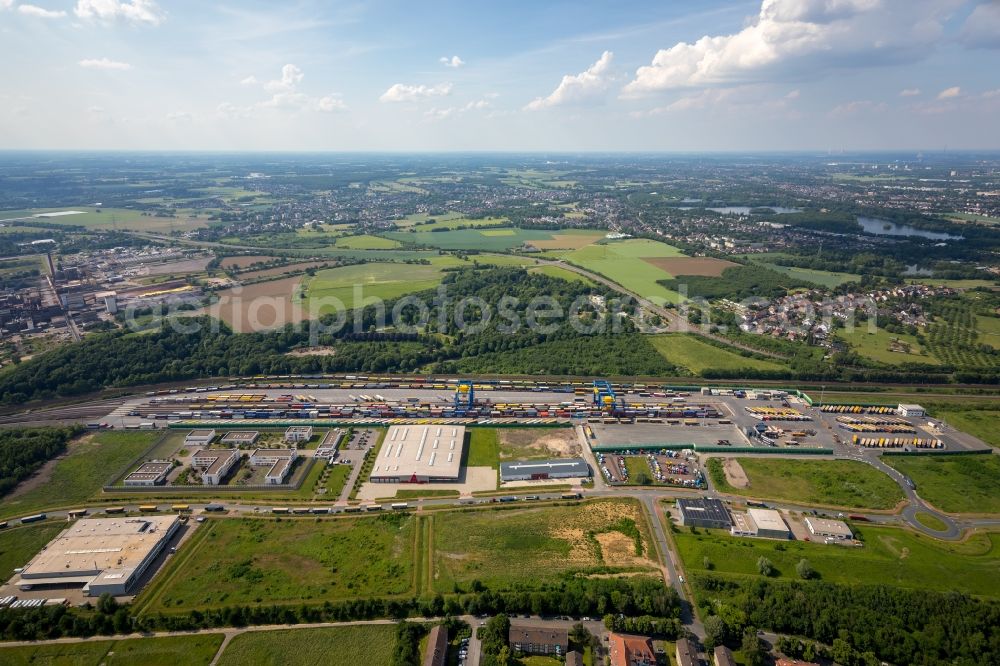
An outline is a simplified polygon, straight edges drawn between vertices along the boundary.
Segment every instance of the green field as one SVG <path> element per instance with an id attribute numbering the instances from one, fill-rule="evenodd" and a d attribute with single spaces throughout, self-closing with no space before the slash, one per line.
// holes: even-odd
<path id="1" fill-rule="evenodd" d="M 472 467 L 488 467 L 497 468 L 499 461 L 499 450 L 498 435 L 496 429 L 480 428 L 472 428 L 468 429 L 469 437 L 469 444 L 466 465 Z"/>
<path id="2" fill-rule="evenodd" d="M 1000 513 L 1000 457 L 992 455 L 950 456 L 885 456 L 883 460 L 913 480 L 921 497 L 942 511 L 957 513 Z"/>
<path id="3" fill-rule="evenodd" d="M 855 274 L 835 272 L 803 268 L 782 266 L 777 264 L 761 262 L 757 262 L 766 267 L 785 274 L 795 279 L 809 282 L 830 288 L 849 282 L 859 281 L 861 276 Z"/>
<path id="4" fill-rule="evenodd" d="M 667 302 L 677 303 L 681 297 L 676 293 L 662 286 L 656 281 L 672 278 L 670 274 L 641 259 L 648 258 L 685 256 L 679 249 L 661 242 L 644 239 L 629 239 L 618 241 L 609 241 L 587 246 L 563 255 L 566 261 L 597 273 L 621 285 L 631 292 L 661 305 Z"/>
<path id="5" fill-rule="evenodd" d="M 173 666 L 180 664 L 196 666 L 210 664 L 222 643 L 223 633 L 209 634 L 193 634 L 184 636 L 131 638 L 118 640 L 92 640 L 79 643 L 57 644 L 42 644 L 25 647 L 0 648 L 0 662 L 8 666 L 32 665 L 67 666 Z"/>
<path id="6" fill-rule="evenodd" d="M 914 516 L 920 524 L 932 530 L 939 532 L 946 532 L 948 529 L 948 525 L 942 520 L 935 515 L 925 512 L 917 512 Z"/>
<path id="7" fill-rule="evenodd" d="M 391 515 L 346 519 L 226 519 L 212 520 L 202 525 L 156 582 L 139 599 L 143 610 L 179 611 L 239 604 L 282 604 L 405 594 L 413 588 L 413 550 L 415 517 L 392 513 Z"/>
<path id="8" fill-rule="evenodd" d="M 23 566 L 49 542 L 67 526 L 61 521 L 52 523 L 48 522 L 29 526 L 13 526 L 0 532 L 0 581 L 5 582 L 12 574 L 13 569 Z"/>
<path id="9" fill-rule="evenodd" d="M 556 266 L 546 265 L 530 269 L 529 270 L 530 273 L 538 273 L 552 277 L 568 281 L 574 281 L 581 282 L 589 286 L 594 286 L 594 282 L 588 278 L 581 275 L 570 270 Z"/>
<path id="10" fill-rule="evenodd" d="M 870 333 L 866 324 L 857 325 L 853 330 L 842 329 L 837 331 L 837 337 L 848 344 L 856 353 L 876 361 L 889 364 L 910 363 L 940 364 L 940 360 L 925 351 L 914 335 L 889 333 L 879 327 L 874 333 Z M 890 345 L 893 340 L 897 340 L 909 346 L 909 353 L 902 351 L 890 350 Z"/>
<path id="11" fill-rule="evenodd" d="M 670 363 L 686 368 L 697 375 L 708 369 L 732 371 L 746 368 L 758 370 L 783 370 L 785 367 L 775 362 L 745 357 L 735 352 L 725 350 L 705 342 L 690 334 L 678 333 L 651 336 L 649 340 L 660 354 Z"/>
<path id="12" fill-rule="evenodd" d="M 0 212 L 0 222 L 6 219 L 21 217 L 47 224 L 57 224 L 71 226 L 79 226 L 94 230 L 125 230 L 155 232 L 169 232 L 175 230 L 185 231 L 206 226 L 206 219 L 202 217 L 192 217 L 180 213 L 174 218 L 144 215 L 142 211 L 118 208 L 105 208 L 99 209 L 83 206 L 70 206 L 62 208 L 51 208 Z M 36 214 L 80 210 L 80 214 L 52 217 L 32 218 Z"/>
<path id="13" fill-rule="evenodd" d="M 1000 420 L 1000 409 L 963 409 L 961 405 L 952 406 L 934 407 L 930 412 L 934 417 L 946 422 L 950 426 L 982 440 L 991 446 L 1000 448 L 1000 430 L 996 427 Z"/>
<path id="14" fill-rule="evenodd" d="M 476 579 L 492 589 L 506 589 L 519 586 L 533 587 L 556 580 L 572 572 L 583 572 L 601 566 L 617 571 L 655 571 L 651 544 L 642 512 L 637 502 L 630 499 L 610 499 L 588 502 L 579 506 L 541 506 L 525 509 L 485 511 L 443 512 L 432 516 L 433 552 L 433 589 L 443 593 L 453 592 L 458 586 L 464 589 Z M 624 519 L 630 520 L 641 537 L 642 555 L 636 556 L 634 539 L 613 527 Z"/>
<path id="15" fill-rule="evenodd" d="M 713 485 L 721 492 L 755 498 L 854 508 L 883 510 L 894 508 L 903 498 L 902 490 L 889 476 L 864 463 L 844 460 L 811 460 L 741 457 L 737 459 L 749 479 L 749 488 L 735 488 L 726 481 L 721 458 L 711 458 L 707 466 Z"/>
<path id="16" fill-rule="evenodd" d="M 248 632 L 237 635 L 223 653 L 218 663 L 222 666 L 312 666 L 318 664 L 333 664 L 375 666 L 387 666 L 391 664 L 395 641 L 395 627 L 391 625 L 362 625 L 353 626 L 306 629 L 290 629 Z"/>
<path id="17" fill-rule="evenodd" d="M 795 568 L 800 559 L 807 558 L 821 581 L 844 584 L 885 584 L 911 588 L 924 588 L 942 591 L 957 590 L 975 595 L 1000 597 L 1000 533 L 976 533 L 967 541 L 951 544 L 901 528 L 854 525 L 855 535 L 865 543 L 861 548 L 797 541 L 778 541 L 733 537 L 723 531 L 699 530 L 697 535 L 679 531 L 673 535 L 685 567 L 691 573 L 705 572 L 705 557 L 709 561 L 713 573 L 731 574 L 759 579 L 756 562 L 763 555 L 774 564 L 780 579 L 799 580 Z"/>
<path id="18" fill-rule="evenodd" d="M 402 246 L 398 241 L 371 235 L 356 235 L 343 237 L 336 239 L 336 246 L 339 248 L 365 250 L 376 250 L 393 249 Z"/>
<path id="19" fill-rule="evenodd" d="M 151 446 L 163 434 L 156 432 L 104 432 L 88 435 L 70 444 L 67 455 L 51 466 L 51 475 L 46 482 L 38 484 L 29 490 L 22 492 L 20 487 L 4 499 L 0 508 L 0 517 L 30 514 L 37 511 L 62 507 L 71 508 L 75 505 L 89 500 Z M 48 467 L 43 467 L 41 474 L 45 474 Z M 33 483 L 31 478 L 25 484 Z"/>
<path id="20" fill-rule="evenodd" d="M 996 349 L 1000 349 L 1000 317 L 978 315 L 976 318 L 976 327 L 979 332 L 979 343 L 989 345 Z"/>
<path id="21" fill-rule="evenodd" d="M 522 246 L 525 242 L 535 240 L 548 240 L 552 238 L 552 232 L 546 231 L 521 229 L 509 227 L 510 234 L 497 234 L 498 229 L 479 229 L 475 228 L 451 230 L 438 232 L 424 231 L 425 227 L 417 226 L 408 231 L 387 232 L 384 236 L 404 243 L 412 243 L 449 250 L 462 249 L 476 249 L 484 251 L 505 251 Z"/>
<path id="22" fill-rule="evenodd" d="M 307 282 L 307 296 L 312 302 L 310 308 L 326 299 L 339 299 L 348 310 L 363 304 L 363 299 L 373 298 L 392 299 L 427 289 L 435 288 L 443 278 L 442 267 L 461 265 L 461 261 L 450 257 L 434 258 L 431 265 L 395 263 L 370 263 L 334 268 L 320 271 Z M 320 306 L 320 313 L 334 312 L 334 304 Z"/>

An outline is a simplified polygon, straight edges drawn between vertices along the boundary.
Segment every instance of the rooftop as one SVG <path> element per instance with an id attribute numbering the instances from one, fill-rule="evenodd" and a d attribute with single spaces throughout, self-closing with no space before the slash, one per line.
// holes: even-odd
<path id="1" fill-rule="evenodd" d="M 696 499 L 682 499 L 677 499 L 677 506 L 679 510 L 689 517 L 705 520 L 711 520 L 726 523 L 730 523 L 730 514 L 725 504 L 721 500 L 700 498 Z"/>
<path id="2" fill-rule="evenodd" d="M 590 468 L 585 460 L 578 458 L 564 459 L 533 461 L 521 461 L 500 463 L 501 476 L 507 475 L 567 473 L 572 473 L 581 477 L 590 476 Z"/>
<path id="3" fill-rule="evenodd" d="M 759 530 L 783 531 L 787 532 L 788 528 L 778 511 L 771 509 L 750 508 L 747 512 Z"/>
<path id="4" fill-rule="evenodd" d="M 464 426 L 441 425 L 419 426 L 392 426 L 386 434 L 381 450 L 375 462 L 371 476 L 376 477 L 394 476 L 399 477 L 423 476 L 439 478 L 458 478 L 460 471 L 465 431 Z"/>

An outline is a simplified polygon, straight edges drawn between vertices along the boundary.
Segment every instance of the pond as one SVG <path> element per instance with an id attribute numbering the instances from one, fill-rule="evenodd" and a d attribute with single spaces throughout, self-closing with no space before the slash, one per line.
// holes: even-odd
<path id="1" fill-rule="evenodd" d="M 915 237 L 921 237 L 936 240 L 963 240 L 963 236 L 957 236 L 945 233 L 928 231 L 908 225 L 902 225 L 881 219 L 862 216 L 858 216 L 857 220 L 864 232 L 879 235 Z"/>
<path id="2" fill-rule="evenodd" d="M 729 206 L 725 207 L 710 207 L 705 209 L 711 211 L 721 214 L 749 215 L 753 207 L 745 206 Z M 768 208 L 776 214 L 780 214 L 797 213 L 802 211 L 802 209 L 777 206 L 769 206 L 765 207 L 755 207 L 758 208 Z M 677 207 L 678 210 L 691 210 L 695 207 L 687 206 Z"/>

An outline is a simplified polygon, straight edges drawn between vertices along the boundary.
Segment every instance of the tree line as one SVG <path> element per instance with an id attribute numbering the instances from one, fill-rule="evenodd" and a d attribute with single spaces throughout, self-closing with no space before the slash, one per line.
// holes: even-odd
<path id="1" fill-rule="evenodd" d="M 4 496 L 13 489 L 23 480 L 29 477 L 45 463 L 64 452 L 70 439 L 82 432 L 82 428 L 78 426 L 19 429 L 0 429 L 0 496 Z"/>

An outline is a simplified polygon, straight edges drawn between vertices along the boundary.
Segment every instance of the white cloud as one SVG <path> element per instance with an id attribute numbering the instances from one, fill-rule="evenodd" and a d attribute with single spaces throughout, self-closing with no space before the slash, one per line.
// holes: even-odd
<path id="1" fill-rule="evenodd" d="M 958 86 L 954 86 L 943 90 L 938 94 L 937 99 L 941 100 L 946 99 L 958 97 L 961 93 L 961 88 Z"/>
<path id="2" fill-rule="evenodd" d="M 241 80 L 239 84 L 246 86 L 252 86 L 258 84 L 258 80 L 254 75 L 250 75 Z"/>
<path id="3" fill-rule="evenodd" d="M 856 115 L 867 112 L 882 112 L 887 110 L 887 105 L 881 102 L 877 103 L 870 100 L 857 100 L 838 105 L 831 110 L 829 115 L 836 117 L 847 117 Z"/>
<path id="4" fill-rule="evenodd" d="M 166 119 L 171 122 L 184 122 L 193 120 L 193 116 L 191 113 L 184 111 L 176 111 L 167 114 Z"/>
<path id="5" fill-rule="evenodd" d="M 900 91 L 899 96 L 904 97 L 909 97 L 918 96 L 921 94 L 921 90 L 918 88 L 908 88 Z"/>
<path id="6" fill-rule="evenodd" d="M 538 110 L 566 104 L 578 103 L 598 96 L 606 90 L 611 81 L 611 74 L 610 69 L 613 58 L 613 53 L 609 51 L 604 51 L 600 58 L 590 67 L 585 71 L 575 75 L 565 75 L 555 90 L 549 96 L 536 98 L 525 107 L 526 110 Z"/>
<path id="7" fill-rule="evenodd" d="M 318 100 L 316 104 L 316 110 L 321 112 L 328 113 L 347 110 L 347 104 L 336 94 L 332 94 L 323 97 Z"/>
<path id="8" fill-rule="evenodd" d="M 386 103 L 408 102 L 412 102 L 427 98 L 450 95 L 452 84 L 448 83 L 442 83 L 431 86 L 422 85 L 416 86 L 397 83 L 393 85 L 380 96 L 379 101 Z"/>
<path id="9" fill-rule="evenodd" d="M 693 43 L 681 42 L 657 52 L 650 65 L 638 68 L 634 80 L 625 87 L 623 96 L 632 97 L 678 88 L 763 81 L 814 78 L 834 68 L 862 67 L 886 63 L 915 61 L 925 56 L 941 38 L 944 22 L 965 0 L 762 0 L 760 12 L 750 24 L 735 34 L 704 36 Z"/>
<path id="10" fill-rule="evenodd" d="M 447 67 L 456 68 L 462 67 L 466 64 L 459 56 L 455 55 L 450 58 L 446 57 L 442 57 L 438 60 Z"/>
<path id="11" fill-rule="evenodd" d="M 978 5 L 971 13 L 964 24 L 961 33 L 961 39 L 965 45 L 974 48 L 1000 48 L 1000 3 L 993 0 Z"/>
<path id="12" fill-rule="evenodd" d="M 630 112 L 632 118 L 640 118 L 687 111 L 726 112 L 744 112 L 751 109 L 768 111 L 774 113 L 783 112 L 787 115 L 792 110 L 792 104 L 802 96 L 799 90 L 792 90 L 782 96 L 776 96 L 774 92 L 765 86 L 757 85 L 746 85 L 727 88 L 707 88 L 698 92 L 682 96 L 670 104 L 643 111 Z"/>
<path id="13" fill-rule="evenodd" d="M 264 88 L 269 92 L 289 91 L 294 90 L 304 77 L 304 73 L 300 68 L 293 64 L 287 64 L 282 67 L 281 78 L 276 80 L 271 80 L 264 84 Z"/>
<path id="14" fill-rule="evenodd" d="M 9 9 L 13 6 L 14 0 L 0 0 L 0 9 Z"/>
<path id="15" fill-rule="evenodd" d="M 78 0 L 74 9 L 74 14 L 79 18 L 85 20 L 95 20 L 107 23 L 111 23 L 119 20 L 134 24 L 141 24 L 158 25 L 164 18 L 165 14 L 154 0 Z"/>
<path id="16" fill-rule="evenodd" d="M 106 70 L 126 71 L 132 69 L 132 65 L 124 62 L 112 60 L 108 58 L 102 58 L 98 59 L 83 59 L 78 62 L 79 66 L 84 68 Z"/>
<path id="17" fill-rule="evenodd" d="M 66 11 L 56 10 L 50 10 L 35 5 L 27 4 L 22 4 L 17 7 L 18 12 L 33 17 L 48 19 L 62 18 L 67 16 Z"/>
<path id="18" fill-rule="evenodd" d="M 424 113 L 424 119 L 428 121 L 439 121 L 471 111 L 490 109 L 491 103 L 485 99 L 479 100 L 471 101 L 462 106 L 456 107 L 449 107 L 440 109 L 436 108 L 432 108 Z"/>

